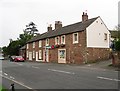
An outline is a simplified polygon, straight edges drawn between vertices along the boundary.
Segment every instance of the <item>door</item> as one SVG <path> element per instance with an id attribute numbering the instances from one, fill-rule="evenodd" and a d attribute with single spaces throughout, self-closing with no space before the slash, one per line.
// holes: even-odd
<path id="1" fill-rule="evenodd" d="M 36 61 L 40 61 L 38 59 L 38 52 L 36 52 Z"/>
<path id="2" fill-rule="evenodd" d="M 44 50 L 43 51 L 43 58 L 44 62 L 49 62 L 49 51 L 50 50 L 46 49 Z"/>
<path id="3" fill-rule="evenodd" d="M 32 52 L 29 52 L 29 60 L 33 61 L 32 60 Z"/>
<path id="4" fill-rule="evenodd" d="M 58 63 L 66 63 L 66 49 L 59 49 L 58 52 Z"/>

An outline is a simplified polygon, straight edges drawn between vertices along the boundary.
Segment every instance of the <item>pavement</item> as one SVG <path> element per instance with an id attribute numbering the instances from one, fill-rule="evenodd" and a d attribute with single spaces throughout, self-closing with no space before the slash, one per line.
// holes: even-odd
<path id="1" fill-rule="evenodd" d="M 84 65 L 86 66 L 96 68 L 106 69 L 109 70 L 120 71 L 120 69 L 117 67 L 113 67 L 112 64 L 112 60 L 110 59 L 108 60 L 100 61 L 95 63 L 87 64 Z"/>
<path id="2" fill-rule="evenodd" d="M 49 64 L 53 65 L 51 64 L 62 65 L 66 65 L 77 66 L 81 66 L 93 68 L 104 69 L 116 71 L 120 71 L 120 68 L 116 67 L 113 67 L 112 64 L 112 59 L 108 59 L 110 60 L 104 60 L 93 63 L 83 64 L 66 64 L 52 63 L 46 63 Z M 44 65 L 45 61 L 44 63 L 42 62 L 32 61 L 28 61 L 26 62 L 31 62 L 36 63 L 34 62 L 39 63 L 43 63 Z"/>

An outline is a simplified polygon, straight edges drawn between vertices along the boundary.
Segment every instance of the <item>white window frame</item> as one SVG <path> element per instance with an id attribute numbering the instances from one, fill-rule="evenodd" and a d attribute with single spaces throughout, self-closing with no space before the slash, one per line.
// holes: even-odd
<path id="1" fill-rule="evenodd" d="M 58 36 L 56 37 L 55 38 L 55 45 L 59 45 L 60 43 L 60 37 Z M 57 41 L 57 39 L 58 39 L 58 40 Z"/>
<path id="2" fill-rule="evenodd" d="M 73 33 L 73 44 L 79 43 L 78 42 L 78 35 L 79 37 L 78 33 Z M 75 41 L 75 34 L 77 34 L 77 41 Z"/>
<path id="3" fill-rule="evenodd" d="M 35 48 L 35 42 L 33 42 L 33 48 Z"/>
<path id="4" fill-rule="evenodd" d="M 62 35 L 61 38 L 61 44 L 65 44 L 65 35 Z M 62 38 L 64 37 L 64 42 Z"/>
<path id="5" fill-rule="evenodd" d="M 39 50 L 39 59 L 42 59 L 42 50 Z"/>
<path id="6" fill-rule="evenodd" d="M 27 44 L 27 49 L 29 49 L 29 44 Z"/>
<path id="7" fill-rule="evenodd" d="M 46 46 L 49 46 L 49 38 L 47 38 L 46 41 Z"/>
<path id="8" fill-rule="evenodd" d="M 42 47 L 42 42 L 43 41 L 39 40 L 39 48 Z"/>
<path id="9" fill-rule="evenodd" d="M 33 58 L 35 58 L 35 51 L 33 51 Z"/>

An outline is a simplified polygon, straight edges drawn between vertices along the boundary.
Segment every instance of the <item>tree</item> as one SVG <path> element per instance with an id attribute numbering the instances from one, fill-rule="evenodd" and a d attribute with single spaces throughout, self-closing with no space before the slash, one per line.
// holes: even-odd
<path id="1" fill-rule="evenodd" d="M 38 34 L 38 30 L 36 28 L 36 24 L 32 22 L 30 22 L 27 26 L 26 24 L 26 28 L 25 31 L 30 34 L 30 35 L 35 36 Z"/>
<path id="2" fill-rule="evenodd" d="M 116 36 L 120 41 L 120 24 L 117 25 L 119 26 L 115 26 L 115 30 L 117 31 L 117 36 Z"/>
<path id="3" fill-rule="evenodd" d="M 117 34 L 117 40 L 115 40 L 115 49 L 116 51 L 120 51 L 120 25 L 119 23 L 117 27 L 116 25 L 116 29 L 118 33 Z"/>
<path id="4" fill-rule="evenodd" d="M 6 46 L 2 48 L 5 55 L 19 55 L 19 49 L 25 45 L 26 45 L 26 41 L 27 42 L 32 38 L 38 34 L 37 32 L 39 31 L 36 29 L 36 25 L 32 22 L 30 22 L 27 26 L 26 24 L 26 29 L 23 30 L 23 34 L 19 34 L 19 38 L 16 39 L 18 40 L 14 40 L 10 39 L 10 42 L 8 46 L 6 48 Z"/>

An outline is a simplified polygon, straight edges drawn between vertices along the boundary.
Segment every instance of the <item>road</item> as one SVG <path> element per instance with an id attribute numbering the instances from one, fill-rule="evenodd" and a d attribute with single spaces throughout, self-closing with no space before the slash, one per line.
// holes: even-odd
<path id="1" fill-rule="evenodd" d="M 118 71 L 111 70 L 100 68 L 96 68 L 89 65 L 76 65 L 60 64 L 46 63 L 28 62 L 9 62 L 8 60 L 4 61 L 6 60 L 2 61 L 2 69 L 0 72 L 0 77 L 2 77 L 2 85 L 6 88 L 8 89 L 10 86 L 10 84 L 14 83 L 15 85 L 15 89 L 54 89 L 118 89 L 118 82 L 120 82 L 120 81 L 118 78 Z"/>

